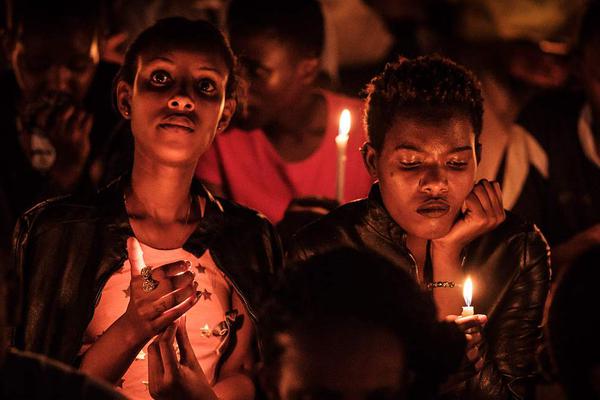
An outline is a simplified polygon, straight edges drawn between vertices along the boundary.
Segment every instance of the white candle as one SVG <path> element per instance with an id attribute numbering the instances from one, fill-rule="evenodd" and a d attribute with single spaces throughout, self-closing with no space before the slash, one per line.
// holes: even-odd
<path id="1" fill-rule="evenodd" d="M 344 203 L 345 164 L 346 166 L 346 150 L 349 137 L 349 133 L 351 121 L 351 116 L 348 109 L 344 109 L 340 115 L 338 135 L 336 136 L 335 140 L 337 148 L 337 168 L 336 191 L 336 195 L 337 199 L 340 203 Z"/>
<path id="2" fill-rule="evenodd" d="M 463 288 L 463 295 L 465 302 L 466 306 L 462 306 L 462 312 L 461 317 L 471 316 L 474 315 L 474 308 L 475 307 L 471 306 L 472 298 L 473 287 L 471 278 L 468 276 L 464 283 Z"/>

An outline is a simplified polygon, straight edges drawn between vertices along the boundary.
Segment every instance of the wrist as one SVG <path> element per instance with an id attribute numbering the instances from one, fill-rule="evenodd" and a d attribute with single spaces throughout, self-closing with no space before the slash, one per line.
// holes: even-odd
<path id="1" fill-rule="evenodd" d="M 456 243 L 448 243 L 441 240 L 431 240 L 431 247 L 432 257 L 439 259 L 445 260 L 453 264 L 457 263 L 460 264 L 461 262 L 461 254 L 464 246 Z"/>
<path id="2" fill-rule="evenodd" d="M 119 335 L 129 348 L 133 348 L 142 347 L 151 339 L 145 336 L 141 328 L 140 323 L 136 323 L 128 318 L 127 313 L 125 313 L 117 320 L 113 326 L 115 328 L 119 331 Z"/>

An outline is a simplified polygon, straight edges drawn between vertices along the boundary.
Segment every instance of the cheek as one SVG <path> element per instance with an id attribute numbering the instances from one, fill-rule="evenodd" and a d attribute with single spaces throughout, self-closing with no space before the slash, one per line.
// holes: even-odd
<path id="1" fill-rule="evenodd" d="M 449 182 L 450 194 L 453 198 L 459 200 L 462 204 L 462 202 L 469 194 L 472 190 L 474 186 L 475 180 L 475 171 L 470 171 L 468 172 L 455 172 L 450 174 L 448 178 Z"/>

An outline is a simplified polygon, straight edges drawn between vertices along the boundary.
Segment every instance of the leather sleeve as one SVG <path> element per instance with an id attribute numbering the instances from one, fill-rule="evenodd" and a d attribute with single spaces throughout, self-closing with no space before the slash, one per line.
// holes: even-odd
<path id="1" fill-rule="evenodd" d="M 485 341 L 483 350 L 485 363 L 481 372 L 468 382 L 469 399 L 528 399 L 533 397 L 536 372 L 536 351 L 541 341 L 543 312 L 551 277 L 549 257 L 550 251 L 547 243 L 537 228 L 522 234 L 508 244 L 508 252 L 517 252 L 520 256 L 520 268 L 508 289 L 501 307 L 493 324 L 486 326 L 484 333 Z"/>

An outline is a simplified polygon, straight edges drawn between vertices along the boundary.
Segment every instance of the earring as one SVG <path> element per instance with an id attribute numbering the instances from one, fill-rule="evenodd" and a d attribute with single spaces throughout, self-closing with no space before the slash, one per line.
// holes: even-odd
<path id="1" fill-rule="evenodd" d="M 122 114 L 126 117 L 129 117 L 130 113 L 129 109 L 128 108 L 124 108 L 122 112 L 124 113 Z"/>

